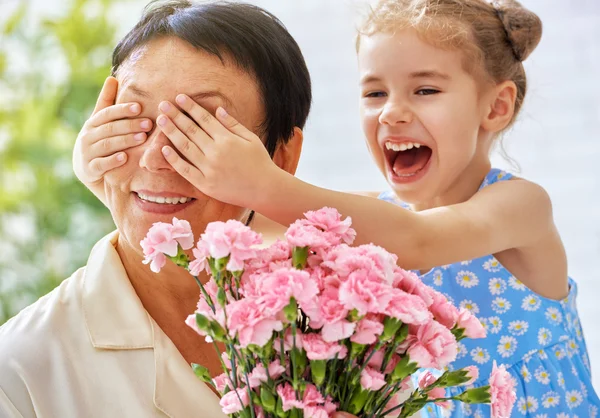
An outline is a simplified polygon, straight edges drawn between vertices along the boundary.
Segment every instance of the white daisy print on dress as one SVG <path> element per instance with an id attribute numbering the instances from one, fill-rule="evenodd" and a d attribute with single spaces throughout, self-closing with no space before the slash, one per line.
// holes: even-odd
<path id="1" fill-rule="evenodd" d="M 492 295 L 499 295 L 503 293 L 506 289 L 507 287 L 506 283 L 503 279 L 499 278 L 494 278 L 489 281 L 489 290 Z"/>
<path id="2" fill-rule="evenodd" d="M 466 347 L 464 343 L 460 342 L 457 345 L 458 349 L 457 350 L 457 360 L 466 356 L 468 352 Z"/>
<path id="3" fill-rule="evenodd" d="M 460 303 L 459 307 L 468 310 L 473 314 L 475 315 L 479 314 L 480 310 L 478 305 L 476 303 L 471 300 L 464 300 Z"/>
<path id="4" fill-rule="evenodd" d="M 501 357 L 506 358 L 512 356 L 515 352 L 517 348 L 517 341 L 515 337 L 509 336 L 502 336 L 499 341 L 498 345 L 497 350 Z"/>
<path id="5" fill-rule="evenodd" d="M 589 414 L 590 418 L 596 418 L 598 415 L 598 407 L 594 405 L 590 405 L 589 410 Z"/>
<path id="6" fill-rule="evenodd" d="M 557 392 L 553 391 L 548 391 L 542 398 L 542 406 L 545 408 L 549 408 L 556 407 L 560 402 L 560 396 Z"/>
<path id="7" fill-rule="evenodd" d="M 443 283 L 443 274 L 441 270 L 438 269 L 433 272 L 433 281 L 434 285 L 439 286 L 441 286 Z"/>
<path id="8" fill-rule="evenodd" d="M 558 372 L 557 375 L 557 379 L 559 387 L 560 387 L 565 390 L 566 384 L 563 373 L 562 372 Z"/>
<path id="9" fill-rule="evenodd" d="M 513 276 L 512 275 L 509 279 L 509 286 L 516 290 L 523 291 L 527 289 L 525 285 L 520 281 Z"/>
<path id="10" fill-rule="evenodd" d="M 521 368 L 520 373 L 523 379 L 526 383 L 529 383 L 531 381 L 532 377 L 532 375 L 526 365 L 523 365 Z"/>
<path id="11" fill-rule="evenodd" d="M 532 396 L 527 396 L 526 398 L 524 397 L 520 398 L 517 404 L 517 409 L 524 415 L 528 414 L 529 413 L 533 413 L 538 409 L 539 405 L 538 401 Z"/>
<path id="12" fill-rule="evenodd" d="M 565 358 L 566 356 L 566 352 L 564 348 L 562 347 L 555 347 L 554 352 L 554 354 L 557 360 L 561 360 Z"/>
<path id="13" fill-rule="evenodd" d="M 456 279 L 457 283 L 461 286 L 467 288 L 471 288 L 478 285 L 479 284 L 479 280 L 477 276 L 473 272 L 469 271 L 461 271 L 457 273 Z"/>
<path id="14" fill-rule="evenodd" d="M 529 327 L 529 323 L 526 321 L 520 320 L 516 320 L 518 321 L 513 321 L 509 323 L 508 330 L 511 334 L 518 336 L 520 336 L 524 335 L 527 331 Z"/>
<path id="15" fill-rule="evenodd" d="M 547 320 L 551 323 L 555 325 L 557 325 L 561 323 L 562 319 L 562 314 L 560 310 L 555 307 L 551 307 L 546 310 L 546 311 L 545 315 Z"/>
<path id="16" fill-rule="evenodd" d="M 488 319 L 490 328 L 489 330 L 492 334 L 496 334 L 500 332 L 502 329 L 502 325 L 503 327 L 502 321 L 499 317 L 495 316 L 493 317 L 489 317 Z"/>
<path id="17" fill-rule="evenodd" d="M 560 413 L 556 415 L 556 418 L 572 418 L 568 415 L 570 414 L 564 413 Z"/>
<path id="18" fill-rule="evenodd" d="M 537 381 L 542 384 L 547 385 L 550 383 L 550 375 L 547 371 L 543 366 L 541 366 L 536 369 L 535 374 L 534 374 Z"/>
<path id="19" fill-rule="evenodd" d="M 583 400 L 582 394 L 579 391 L 575 390 L 570 390 L 572 391 L 567 391 L 565 396 L 566 398 L 566 402 L 567 406 L 571 409 L 576 408 L 582 404 Z"/>
<path id="20" fill-rule="evenodd" d="M 540 349 L 539 351 L 538 349 L 538 355 L 539 359 L 544 360 L 548 359 L 548 355 L 546 351 L 544 349 Z"/>
<path id="21" fill-rule="evenodd" d="M 529 295 L 524 298 L 521 306 L 523 310 L 530 311 L 535 311 L 539 309 L 541 305 L 541 299 L 535 295 Z"/>
<path id="22" fill-rule="evenodd" d="M 483 364 L 489 361 L 490 360 L 490 356 L 488 351 L 487 350 L 480 347 L 474 348 L 476 349 L 471 350 L 471 356 L 473 360 L 474 361 L 479 364 Z"/>
<path id="23" fill-rule="evenodd" d="M 506 298 L 498 297 L 492 301 L 492 309 L 497 313 L 501 314 L 505 313 L 511 308 L 511 304 Z"/>
<path id="24" fill-rule="evenodd" d="M 538 342 L 540 345 L 544 345 L 548 344 L 551 340 L 552 339 L 552 335 L 550 331 L 548 329 L 544 328 L 540 328 L 538 332 Z"/>
<path id="25" fill-rule="evenodd" d="M 501 265 L 495 257 L 491 257 L 491 258 L 485 261 L 483 265 L 483 267 L 486 271 L 491 272 L 497 272 L 501 270 Z"/>

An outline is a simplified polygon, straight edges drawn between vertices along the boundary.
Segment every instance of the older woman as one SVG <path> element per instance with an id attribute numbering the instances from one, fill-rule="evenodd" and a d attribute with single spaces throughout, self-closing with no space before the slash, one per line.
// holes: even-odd
<path id="1" fill-rule="evenodd" d="M 248 220 L 249 210 L 225 204 L 203 195 L 173 170 L 160 152 L 168 140 L 159 129 L 152 129 L 160 104 L 175 103 L 178 95 L 183 93 L 211 111 L 221 105 L 246 126 L 254 127 L 280 167 L 294 173 L 300 153 L 303 127 L 310 107 L 310 79 L 298 45 L 275 17 L 256 7 L 242 4 L 192 5 L 182 0 L 152 6 L 114 50 L 113 69 L 118 84 L 117 103 L 98 113 L 89 121 L 119 139 L 123 128 L 148 120 L 147 139 L 140 145 L 128 150 L 126 164 L 108 172 L 99 184 L 118 230 L 96 243 L 87 264 L 49 294 L 27 308 L 0 328 L 0 417 L 221 417 L 217 396 L 194 376 L 189 363 L 201 363 L 217 374 L 220 365 L 214 350 L 183 323 L 187 315 L 194 310 L 199 291 L 187 272 L 169 264 L 158 274 L 151 273 L 143 261 L 139 243 L 154 222 L 171 221 L 173 217 L 189 220 L 197 237 L 211 221 L 233 219 Z M 105 123 L 113 113 L 134 102 L 142 105 L 138 118 Z"/>

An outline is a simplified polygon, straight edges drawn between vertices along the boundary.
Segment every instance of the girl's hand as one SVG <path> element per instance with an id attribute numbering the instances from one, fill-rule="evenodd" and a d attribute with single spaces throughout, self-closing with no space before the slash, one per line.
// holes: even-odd
<path id="1" fill-rule="evenodd" d="M 255 200 L 278 172 L 282 172 L 273 162 L 260 138 L 239 123 L 222 108 L 217 108 L 216 117 L 185 95 L 179 94 L 176 99 L 178 106 L 190 116 L 187 116 L 173 104 L 165 101 L 158 106 L 161 113 L 157 119 L 157 126 L 167 136 L 178 152 L 169 146 L 162 147 L 166 159 L 176 171 L 206 195 L 227 203 L 250 208 Z"/>
<path id="2" fill-rule="evenodd" d="M 124 164 L 128 158 L 124 150 L 141 144 L 147 139 L 147 134 L 152 128 L 152 121 L 147 118 L 135 118 L 141 111 L 141 105 L 137 103 L 131 103 L 115 104 L 119 82 L 113 77 L 108 77 L 104 84 L 91 117 L 86 121 L 77 138 L 73 154 L 73 163 L 74 171 L 78 179 L 96 195 L 104 203 L 103 175 L 108 171 Z"/>

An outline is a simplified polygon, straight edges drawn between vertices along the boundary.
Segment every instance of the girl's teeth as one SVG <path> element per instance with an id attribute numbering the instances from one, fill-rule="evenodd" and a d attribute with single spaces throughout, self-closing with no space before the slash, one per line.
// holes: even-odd
<path id="1" fill-rule="evenodd" d="M 186 203 L 192 200 L 192 198 L 186 197 L 180 197 L 182 198 L 174 197 L 153 197 L 138 193 L 140 199 L 154 203 L 163 204 L 179 204 Z"/>
<path id="2" fill-rule="evenodd" d="M 400 144 L 391 142 L 390 142 L 385 143 L 386 149 L 396 151 L 396 152 L 409 150 L 413 148 L 420 148 L 421 144 L 414 143 L 410 142 L 405 142 Z"/>

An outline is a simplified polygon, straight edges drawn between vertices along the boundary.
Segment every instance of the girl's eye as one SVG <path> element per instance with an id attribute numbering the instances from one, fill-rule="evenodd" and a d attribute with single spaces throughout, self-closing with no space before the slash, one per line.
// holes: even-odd
<path id="1" fill-rule="evenodd" d="M 439 93 L 440 91 L 435 89 L 429 88 L 423 88 L 425 89 L 421 89 L 417 90 L 416 94 L 419 95 L 430 95 Z"/>
<path id="2" fill-rule="evenodd" d="M 375 91 L 377 92 L 370 92 L 364 95 L 364 97 L 371 98 L 376 98 L 385 97 L 386 94 L 385 93 L 380 91 Z"/>

